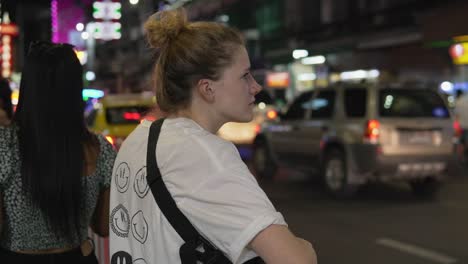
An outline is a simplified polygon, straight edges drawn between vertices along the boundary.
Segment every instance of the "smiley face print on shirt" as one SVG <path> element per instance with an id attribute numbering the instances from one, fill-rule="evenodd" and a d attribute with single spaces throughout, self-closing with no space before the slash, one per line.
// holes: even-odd
<path id="1" fill-rule="evenodd" d="M 117 167 L 114 172 L 114 181 L 116 185 L 117 189 L 120 193 L 125 193 L 127 190 L 129 186 L 130 178 L 130 169 L 129 165 L 125 162 L 121 162 Z"/>

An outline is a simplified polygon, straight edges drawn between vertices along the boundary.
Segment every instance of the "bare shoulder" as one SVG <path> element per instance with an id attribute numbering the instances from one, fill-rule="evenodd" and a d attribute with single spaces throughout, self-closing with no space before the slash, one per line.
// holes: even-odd
<path id="1" fill-rule="evenodd" d="M 9 126 L 11 122 L 10 123 L 10 119 L 8 117 L 7 113 L 2 109 L 0 109 L 0 126 Z"/>

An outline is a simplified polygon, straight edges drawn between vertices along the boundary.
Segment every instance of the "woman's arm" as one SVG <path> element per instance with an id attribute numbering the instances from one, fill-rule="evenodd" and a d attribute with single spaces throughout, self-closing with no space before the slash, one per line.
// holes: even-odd
<path id="1" fill-rule="evenodd" d="M 92 218 L 91 227 L 94 232 L 100 236 L 105 237 L 109 236 L 109 208 L 110 192 L 109 187 L 101 192 L 98 198 L 97 204 Z"/>
<path id="2" fill-rule="evenodd" d="M 305 264 L 317 264 L 317 257 L 315 251 L 309 242 L 295 236 L 286 226 L 273 224 L 262 231 L 250 242 L 249 246 L 268 264 L 284 263 Z"/>

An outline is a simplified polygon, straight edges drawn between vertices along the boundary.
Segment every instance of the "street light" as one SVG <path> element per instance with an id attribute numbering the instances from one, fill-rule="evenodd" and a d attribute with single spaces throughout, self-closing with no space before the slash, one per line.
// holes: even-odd
<path id="1" fill-rule="evenodd" d="M 93 70 L 95 53 L 95 29 L 96 31 L 95 23 L 90 22 L 86 24 L 85 29 L 86 30 L 81 33 L 81 37 L 86 41 L 87 61 L 86 65 L 88 70 Z"/>
<path id="2" fill-rule="evenodd" d="M 76 30 L 81 32 L 82 31 L 84 30 L 84 24 L 82 23 L 77 23 L 76 26 Z"/>

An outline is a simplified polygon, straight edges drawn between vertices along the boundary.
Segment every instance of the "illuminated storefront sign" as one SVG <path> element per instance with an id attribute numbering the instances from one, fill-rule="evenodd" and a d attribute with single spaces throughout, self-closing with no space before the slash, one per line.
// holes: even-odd
<path id="1" fill-rule="evenodd" d="M 94 22 L 94 30 L 93 37 L 97 39 L 109 40 L 116 39 L 120 39 L 121 37 L 121 23 L 117 22 Z"/>
<path id="2" fill-rule="evenodd" d="M 287 72 L 270 72 L 272 73 L 268 73 L 266 77 L 266 81 L 267 87 L 272 88 L 287 88 L 289 85 L 289 73 Z"/>
<path id="3" fill-rule="evenodd" d="M 12 43 L 13 37 L 18 35 L 18 28 L 15 24 L 11 23 L 7 12 L 3 16 L 2 23 L 0 24 L 1 48 L 1 71 L 2 77 L 6 78 L 11 77 L 13 60 L 12 55 L 13 54 L 12 49 Z"/>
<path id="4" fill-rule="evenodd" d="M 118 2 L 104 1 L 95 1 L 93 4 L 93 17 L 95 20 L 92 33 L 92 37 L 96 39 L 108 40 L 119 39 L 121 38 L 121 24 L 119 21 L 122 16 L 122 4 Z"/>
<path id="5" fill-rule="evenodd" d="M 119 20 L 121 17 L 121 3 L 117 2 L 94 2 L 93 5 L 93 18 L 97 19 L 108 20 Z"/>

